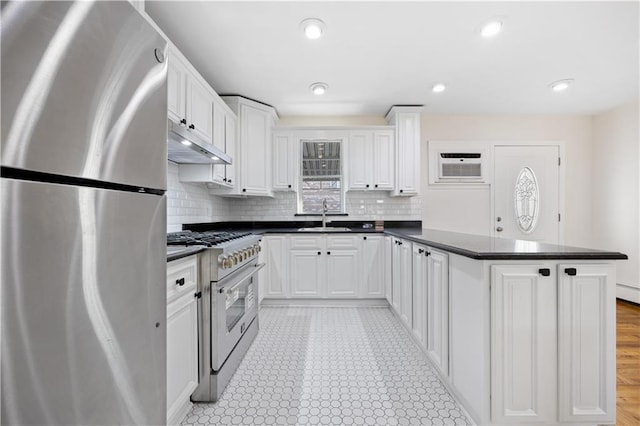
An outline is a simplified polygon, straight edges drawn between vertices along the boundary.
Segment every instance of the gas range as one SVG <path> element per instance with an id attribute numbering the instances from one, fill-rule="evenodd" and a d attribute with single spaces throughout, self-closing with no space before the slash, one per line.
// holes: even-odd
<path id="1" fill-rule="evenodd" d="M 246 232 L 212 231 L 199 232 L 187 231 L 181 231 L 167 234 L 167 245 L 176 246 L 203 246 L 208 248 L 201 262 L 202 267 L 206 269 L 205 273 L 210 281 L 217 282 L 246 265 L 257 263 L 258 254 L 261 249 L 259 244 L 260 240 L 259 236 Z"/>
<path id="2" fill-rule="evenodd" d="M 257 334 L 259 329 L 258 310 L 258 302 L 259 272 L 265 264 L 258 264 L 258 255 L 260 251 L 260 236 L 244 232 L 229 232 L 215 231 L 201 232 L 183 231 L 167 235 L 167 244 L 173 246 L 199 246 L 207 248 L 199 255 L 199 276 L 196 296 L 198 297 L 198 361 L 199 382 L 190 399 L 196 402 L 216 402 Z"/>

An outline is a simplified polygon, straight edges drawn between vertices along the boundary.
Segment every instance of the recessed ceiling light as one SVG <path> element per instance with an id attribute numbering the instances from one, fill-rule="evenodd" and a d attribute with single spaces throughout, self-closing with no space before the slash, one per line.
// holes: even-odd
<path id="1" fill-rule="evenodd" d="M 189 146 L 193 144 L 190 141 L 186 140 L 182 140 L 181 143 L 186 146 Z"/>
<path id="2" fill-rule="evenodd" d="M 329 86 L 325 83 L 319 82 L 318 82 L 311 84 L 310 89 L 314 95 L 321 95 L 325 94 Z"/>
<path id="3" fill-rule="evenodd" d="M 211 156 L 211 159 L 215 161 L 215 160 L 219 160 L 220 159 L 216 156 Z"/>
<path id="4" fill-rule="evenodd" d="M 446 91 L 446 87 L 444 84 L 440 83 L 437 84 L 436 84 L 432 87 L 432 91 L 435 93 L 439 93 L 444 91 L 445 89 Z"/>
<path id="5" fill-rule="evenodd" d="M 302 21 L 300 25 L 306 37 L 313 40 L 317 39 L 323 36 L 326 27 L 324 22 L 318 19 L 314 18 L 310 18 Z"/>
<path id="6" fill-rule="evenodd" d="M 562 79 L 564 80 L 559 80 L 554 82 L 550 84 L 551 89 L 556 92 L 560 92 L 565 90 L 569 88 L 569 86 L 575 81 L 572 79 Z"/>
<path id="7" fill-rule="evenodd" d="M 495 20 L 497 21 L 493 21 L 489 22 L 482 27 L 481 31 L 481 35 L 486 38 L 489 38 L 494 36 L 498 34 L 501 30 L 502 26 L 502 22 Z"/>

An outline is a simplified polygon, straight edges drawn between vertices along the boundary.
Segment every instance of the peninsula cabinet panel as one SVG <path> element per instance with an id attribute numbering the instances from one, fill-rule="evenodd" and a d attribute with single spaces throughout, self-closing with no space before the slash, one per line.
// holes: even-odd
<path id="1" fill-rule="evenodd" d="M 491 360 L 492 382 L 491 408 L 493 423 L 504 424 L 518 424 L 527 423 L 550 424 L 555 423 L 556 417 L 556 292 L 555 277 L 551 275 L 544 276 L 539 272 L 542 268 L 551 271 L 547 265 L 493 265 L 491 269 Z"/>
<path id="2" fill-rule="evenodd" d="M 605 264 L 559 264 L 558 268 L 559 286 L 558 335 L 559 349 L 559 401 L 560 418 L 561 422 L 588 423 L 613 423 L 615 419 L 616 400 L 615 341 L 615 269 L 613 265 Z"/>

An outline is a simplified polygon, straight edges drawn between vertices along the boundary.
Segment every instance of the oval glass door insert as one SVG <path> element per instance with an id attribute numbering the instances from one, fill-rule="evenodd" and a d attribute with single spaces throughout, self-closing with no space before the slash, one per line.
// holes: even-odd
<path id="1" fill-rule="evenodd" d="M 518 228 L 525 234 L 532 233 L 536 228 L 539 212 L 539 186 L 534 172 L 528 167 L 524 167 L 520 172 L 516 180 L 514 194 L 515 217 Z"/>

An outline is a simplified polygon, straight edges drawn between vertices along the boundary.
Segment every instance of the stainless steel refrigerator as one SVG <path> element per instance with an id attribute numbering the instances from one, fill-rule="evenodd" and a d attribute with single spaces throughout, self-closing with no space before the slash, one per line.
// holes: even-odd
<path id="1" fill-rule="evenodd" d="M 1 291 L 1 421 L 3 425 L 100 425 L 165 424 L 166 409 L 166 198 L 167 79 L 166 42 L 127 1 L 29 2 L 2 2 L 1 17 L 1 210 L 2 214 Z"/>

